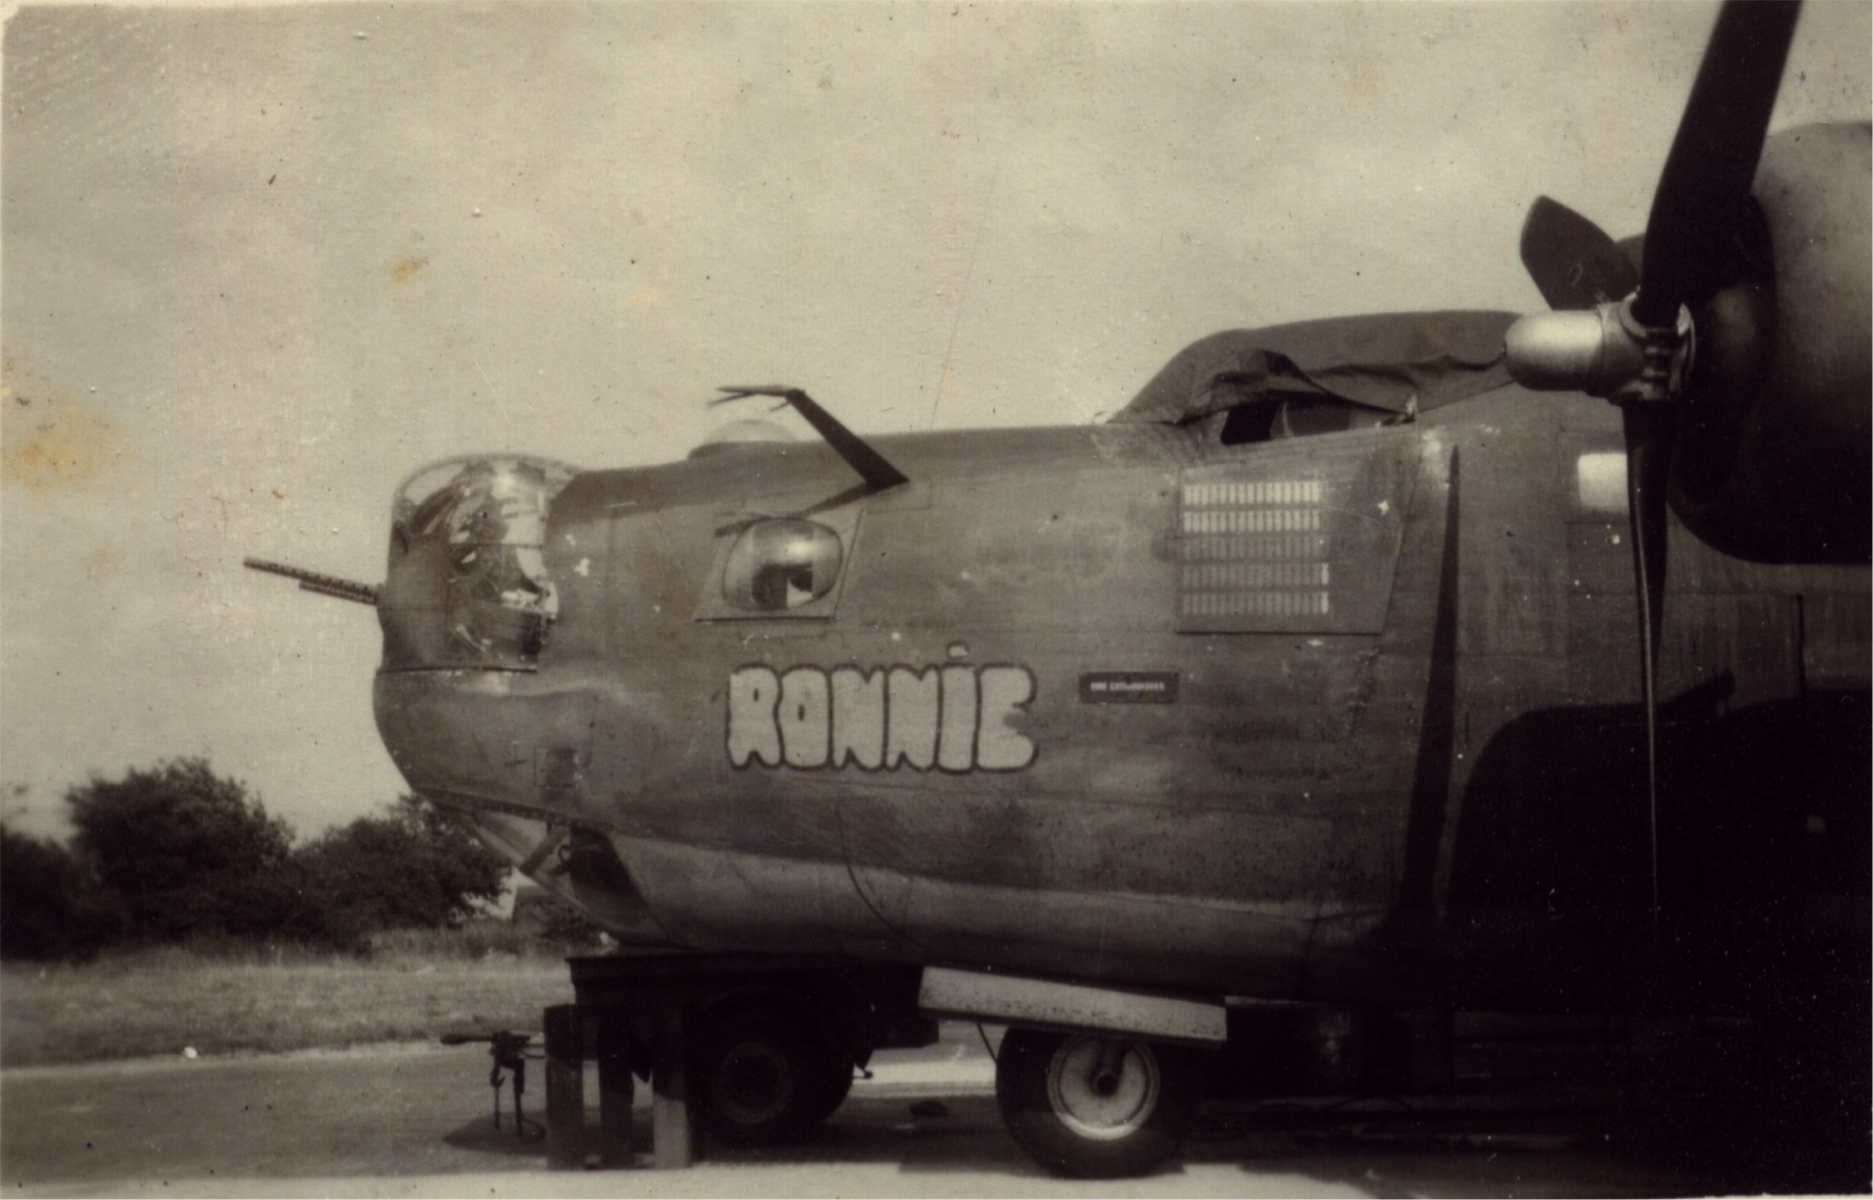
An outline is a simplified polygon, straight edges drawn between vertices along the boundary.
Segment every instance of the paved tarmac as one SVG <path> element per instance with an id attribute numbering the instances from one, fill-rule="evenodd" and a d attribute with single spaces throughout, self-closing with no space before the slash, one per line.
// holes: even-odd
<path id="1" fill-rule="evenodd" d="M 875 1196 L 1408 1196 L 1622 1196 L 1695 1194 L 1704 1190 L 1668 1170 L 1634 1161 L 1566 1123 L 1488 1118 L 1343 1123 L 1323 1132 L 1252 1133 L 1214 1118 L 1189 1141 L 1182 1161 L 1145 1180 L 1109 1183 L 1055 1180 L 1028 1162 L 1003 1131 L 992 1092 L 992 1065 L 969 1027 L 959 1025 L 929 1050 L 881 1054 L 846 1104 L 806 1143 L 783 1150 L 735 1151 L 708 1146 L 704 1161 L 681 1173 L 648 1169 L 648 1089 L 638 1088 L 639 1167 L 614 1171 L 546 1172 L 543 1147 L 513 1137 L 510 1096 L 499 1133 L 492 1126 L 487 1054 L 477 1047 L 396 1046 L 246 1058 L 170 1060 L 0 1072 L 0 1182 L 13 1195 L 240 1196 Z M 526 1112 L 541 1117 L 543 1084 L 537 1064 L 529 1073 Z"/>

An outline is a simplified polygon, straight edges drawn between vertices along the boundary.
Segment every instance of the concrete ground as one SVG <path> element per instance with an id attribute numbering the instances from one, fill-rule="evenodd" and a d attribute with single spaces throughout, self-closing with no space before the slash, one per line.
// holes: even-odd
<path id="1" fill-rule="evenodd" d="M 169 1060 L 0 1072 L 0 1177 L 7 1193 L 20 1195 L 527 1196 L 917 1195 L 922 1196 L 1471 1196 L 1622 1196 L 1692 1194 L 1706 1190 L 1665 1168 L 1646 1166 L 1555 1118 L 1371 1119 L 1302 1130 L 1248 1132 L 1243 1124 L 1211 1116 L 1188 1142 L 1183 1160 L 1148 1179 L 1109 1184 L 1051 1179 L 1025 1158 L 1003 1131 L 993 1095 L 991 1062 L 969 1026 L 947 1026 L 944 1041 L 923 1051 L 879 1054 L 872 1079 L 858 1081 L 848 1102 L 806 1143 L 783 1150 L 739 1151 L 707 1146 L 705 1159 L 683 1173 L 648 1170 L 648 1088 L 638 1088 L 639 1168 L 548 1174 L 541 1143 L 522 1143 L 512 1134 L 511 1093 L 504 1093 L 503 1130 L 492 1128 L 487 1056 L 480 1047 L 395 1046 L 248 1058 Z M 543 1085 L 538 1064 L 529 1071 L 526 1111 L 542 1117 Z"/>

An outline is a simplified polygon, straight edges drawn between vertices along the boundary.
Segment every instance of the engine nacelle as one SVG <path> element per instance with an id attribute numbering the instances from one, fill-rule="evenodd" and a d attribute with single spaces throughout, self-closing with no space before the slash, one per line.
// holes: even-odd
<path id="1" fill-rule="evenodd" d="M 1873 125 L 1837 124 L 1790 129 L 1767 139 L 1754 185 L 1774 266 L 1773 280 L 1725 289 L 1698 313 L 1701 387 L 1694 382 L 1690 419 L 1682 427 L 1672 470 L 1672 508 L 1699 538 L 1731 555 L 1762 562 L 1865 563 L 1873 551 L 1873 377 L 1873 307 L 1868 296 L 1873 254 Z"/>

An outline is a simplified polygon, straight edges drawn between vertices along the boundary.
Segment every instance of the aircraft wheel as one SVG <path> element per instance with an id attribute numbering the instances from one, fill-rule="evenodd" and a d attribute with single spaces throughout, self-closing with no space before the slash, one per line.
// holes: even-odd
<path id="1" fill-rule="evenodd" d="M 1201 1073 L 1194 1053 L 1149 1042 L 1094 1034 L 1057 1034 L 1011 1028 L 1002 1043 L 996 1071 L 997 1100 L 1010 1133 L 1023 1150 L 1051 1172 L 1080 1178 L 1123 1178 L 1147 1174 L 1178 1150 L 1178 1134 L 1200 1101 Z"/>
<path id="2" fill-rule="evenodd" d="M 732 1012 L 704 1024 L 691 1069 L 692 1093 L 697 1119 L 705 1129 L 734 1146 L 764 1146 L 781 1144 L 797 1139 L 837 1106 L 827 1102 L 834 1083 L 827 1066 L 830 1057 L 816 1035 L 805 1025 L 772 1012 Z"/>

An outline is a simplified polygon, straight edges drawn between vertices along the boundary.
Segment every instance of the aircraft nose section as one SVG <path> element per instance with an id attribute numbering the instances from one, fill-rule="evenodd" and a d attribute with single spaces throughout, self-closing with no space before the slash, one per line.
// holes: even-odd
<path id="1" fill-rule="evenodd" d="M 552 502 L 578 472 L 572 466 L 543 459 L 499 455 L 451 459 L 420 470 L 400 487 L 394 499 L 386 581 L 376 594 L 384 651 L 374 688 L 375 717 L 384 745 L 409 784 L 536 881 L 628 943 L 667 945 L 585 792 L 584 771 L 590 757 L 591 699 L 588 683 L 540 668 L 540 658 L 560 614 L 560 592 L 546 565 L 544 551 Z"/>
<path id="2" fill-rule="evenodd" d="M 562 773 L 556 759 L 536 764 L 536 750 L 577 743 L 553 731 L 556 723 L 578 722 L 577 701 L 540 674 L 538 661 L 559 613 L 559 595 L 543 555 L 550 505 L 577 470 L 548 460 L 509 456 L 482 456 L 446 460 L 418 471 L 399 488 L 394 500 L 386 580 L 377 593 L 384 651 L 374 690 L 375 718 L 385 746 L 411 786 L 433 799 L 455 795 L 520 811 L 553 812 L 567 793 L 552 782 Z"/>

